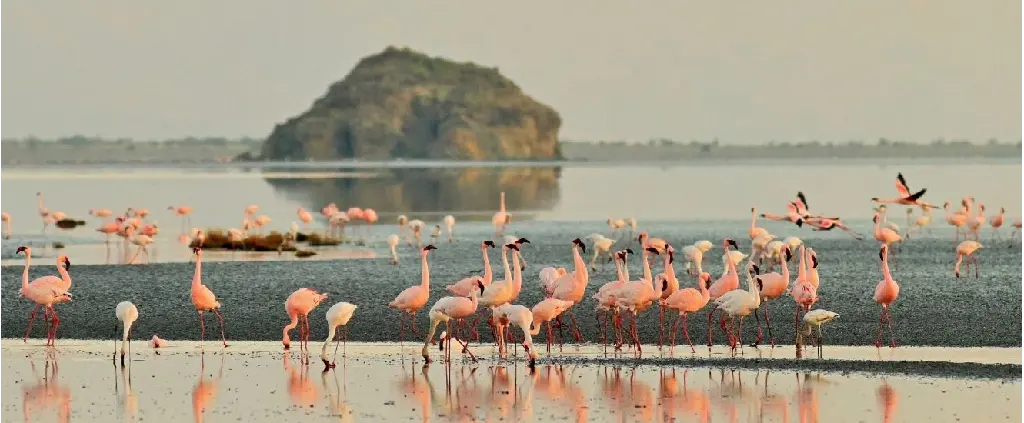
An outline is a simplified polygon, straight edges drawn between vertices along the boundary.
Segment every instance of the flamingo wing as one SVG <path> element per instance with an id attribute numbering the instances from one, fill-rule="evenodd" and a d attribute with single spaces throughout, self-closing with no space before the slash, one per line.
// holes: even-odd
<path id="1" fill-rule="evenodd" d="M 898 173 L 896 185 L 896 188 L 901 198 L 905 198 L 911 196 L 910 190 L 902 173 Z"/>
<path id="2" fill-rule="evenodd" d="M 802 209 L 809 210 L 809 207 L 805 196 L 802 192 L 798 192 L 797 196 L 799 200 L 799 204 L 802 205 Z"/>
<path id="3" fill-rule="evenodd" d="M 906 198 L 911 201 L 915 201 L 917 200 L 925 194 L 926 190 L 927 189 L 923 189 L 919 191 Z"/>

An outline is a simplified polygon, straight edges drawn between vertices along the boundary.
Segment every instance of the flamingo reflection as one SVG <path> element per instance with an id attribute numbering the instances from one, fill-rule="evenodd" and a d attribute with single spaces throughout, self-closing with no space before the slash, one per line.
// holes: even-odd
<path id="1" fill-rule="evenodd" d="M 682 392 L 678 395 L 679 400 L 676 403 L 678 407 L 684 414 L 696 416 L 700 422 L 705 423 L 710 422 L 710 418 L 711 404 L 708 389 L 691 389 L 688 384 L 689 369 L 683 372 Z M 709 384 L 712 380 L 712 372 L 708 369 L 708 378 Z"/>
<path id="2" fill-rule="evenodd" d="M 581 422 L 588 421 L 589 411 L 587 399 L 583 391 L 575 382 L 575 369 L 567 373 L 562 366 L 546 365 L 531 374 L 533 385 L 532 391 L 542 395 L 555 404 L 566 406 L 571 409 L 576 421 Z"/>
<path id="3" fill-rule="evenodd" d="M 883 410 L 883 422 L 888 423 L 892 422 L 898 405 L 898 398 L 897 393 L 893 387 L 888 384 L 886 379 L 882 378 L 881 384 L 877 390 L 876 394 L 879 402 Z"/>
<path id="4" fill-rule="evenodd" d="M 207 380 L 205 372 L 205 355 L 200 355 L 201 359 L 201 369 L 198 381 L 192 392 L 192 403 L 194 419 L 196 423 L 201 423 L 203 420 L 203 414 L 207 409 L 211 408 L 218 392 L 223 369 L 223 354 L 221 357 L 220 363 L 216 378 L 212 380 Z"/>
<path id="5" fill-rule="evenodd" d="M 800 373 L 796 375 L 797 379 L 798 393 L 797 401 L 798 411 L 798 421 L 801 423 L 814 423 L 819 421 L 819 405 L 818 388 L 833 383 L 819 374 L 813 375 L 805 373 L 801 381 Z"/>
<path id="6" fill-rule="evenodd" d="M 115 374 L 114 378 L 115 384 L 115 393 L 117 397 L 117 407 L 121 409 L 124 421 L 136 421 L 138 416 L 138 400 L 131 387 L 130 366 L 130 361 L 129 366 L 120 368 L 120 375 L 117 374 L 117 366 L 114 364 Z M 123 398 L 119 391 L 118 382 L 119 377 L 124 387 L 124 393 Z"/>
<path id="7" fill-rule="evenodd" d="M 425 363 L 421 369 L 422 378 L 417 378 L 415 370 L 410 369 L 407 374 L 403 363 L 403 376 L 398 383 L 398 389 L 400 394 L 404 397 L 412 397 L 418 405 L 414 410 L 418 409 L 421 413 L 421 418 L 424 423 L 430 422 L 431 408 L 431 403 L 433 392 L 432 386 L 429 383 L 429 377 L 428 373 L 429 365 Z"/>
<path id="8" fill-rule="evenodd" d="M 283 356 L 282 362 L 288 377 L 288 392 L 289 398 L 293 405 L 304 408 L 312 407 L 317 402 L 318 393 L 314 384 L 310 379 L 309 374 L 309 365 L 308 358 L 308 354 L 304 353 L 300 355 L 299 364 L 299 370 L 291 365 L 291 355 L 286 353 Z"/>
<path id="9" fill-rule="evenodd" d="M 328 369 L 324 369 L 321 373 L 321 380 L 323 388 L 328 394 L 328 401 L 331 417 L 336 417 L 339 422 L 351 422 L 355 421 L 352 407 L 347 400 L 347 379 L 343 377 L 346 381 L 343 385 L 339 383 L 336 368 L 332 368 Z M 329 385 L 327 376 L 328 372 L 332 374 L 334 383 L 333 388 Z M 344 372 L 345 366 L 343 362 L 342 371 Z"/>
<path id="10" fill-rule="evenodd" d="M 38 374 L 34 362 L 30 361 L 32 373 L 36 380 L 35 384 L 28 386 L 23 386 L 23 400 L 22 404 L 24 421 L 31 422 L 30 416 L 39 413 L 44 410 L 56 410 L 59 422 L 69 422 L 71 411 L 70 405 L 71 397 L 71 391 L 65 385 L 61 385 L 57 380 L 58 368 L 55 352 L 52 348 L 48 349 L 42 379 Z"/>

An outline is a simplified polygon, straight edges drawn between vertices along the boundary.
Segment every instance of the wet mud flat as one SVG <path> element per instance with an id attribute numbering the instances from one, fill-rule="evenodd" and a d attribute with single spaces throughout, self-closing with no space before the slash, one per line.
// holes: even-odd
<path id="1" fill-rule="evenodd" d="M 325 310 L 336 301 L 348 301 L 360 305 L 348 327 L 351 341 L 399 341 L 398 313 L 385 305 L 406 287 L 421 283 L 420 264 L 414 247 L 400 247 L 401 264 L 392 266 L 377 247 L 366 250 L 383 258 L 370 259 L 299 261 L 228 261 L 203 263 L 203 283 L 215 292 L 221 304 L 228 340 L 276 341 L 288 320 L 283 304 L 288 295 L 300 287 L 312 287 L 328 294 L 328 301 L 309 315 L 314 338 L 326 336 Z M 934 236 L 914 237 L 893 257 L 893 276 L 901 285 L 900 296 L 891 308 L 897 345 L 952 347 L 1021 347 L 1021 248 L 997 243 L 983 250 L 981 278 L 956 279 L 952 273 L 953 256 L 952 231 L 936 231 Z M 72 269 L 74 301 L 56 306 L 61 317 L 60 338 L 105 339 L 112 336 L 114 305 L 126 299 L 135 303 L 141 312 L 133 332 L 176 340 L 199 340 L 199 322 L 188 296 L 195 265 L 183 262 L 142 265 L 75 265 Z M 815 306 L 840 313 L 840 317 L 823 328 L 826 345 L 873 345 L 881 308 L 871 299 L 874 288 L 880 279 L 877 243 L 867 240 L 859 242 L 840 234 L 801 232 L 797 234 L 819 253 L 820 299 Z M 590 223 L 519 222 L 516 231 L 532 240 L 522 248 L 529 267 L 523 274 L 523 289 L 516 303 L 531 306 L 543 299 L 537 272 L 545 266 L 573 267 L 569 240 L 593 232 L 607 232 L 605 224 Z M 444 286 L 483 271 L 478 239 L 490 236 L 486 226 L 465 225 L 454 244 L 443 243 L 429 256 L 431 293 L 429 305 L 447 294 Z M 680 247 L 699 239 L 721 240 L 726 235 L 742 240 L 745 233 L 739 223 L 690 225 L 651 222 L 644 227 Z M 604 283 L 615 279 L 614 267 L 599 262 L 597 272 L 591 272 L 586 298 L 572 309 L 586 341 L 599 342 L 599 325 L 591 295 Z M 22 338 L 32 303 L 15 294 L 0 297 L 3 338 Z M 795 304 L 785 296 L 762 305 L 770 314 L 776 344 L 793 344 Z M 656 307 L 640 315 L 638 327 L 643 343 L 657 343 L 660 323 Z M 689 331 L 696 345 L 707 343 L 707 308 L 689 316 Z M 1 288 L 12 294 L 20 287 L 22 264 L 0 267 Z M 716 277 L 723 271 L 720 245 L 706 255 L 704 268 Z M 30 278 L 57 274 L 51 259 L 34 259 Z M 403 334 L 403 340 L 420 340 L 428 325 L 426 308 L 417 315 L 418 335 Z M 748 344 L 756 338 L 756 322 L 752 316 L 745 319 L 743 339 Z M 676 271 L 682 287 L 695 286 L 677 256 Z M 490 252 L 496 280 L 504 279 L 499 251 Z M 726 338 L 714 321 L 713 340 L 719 346 Z M 215 317 L 207 316 L 208 336 L 217 335 Z M 480 323 L 481 341 L 490 342 L 490 331 Z M 640 275 L 639 258 L 631 261 L 632 274 Z M 44 337 L 41 321 L 35 325 L 34 337 Z M 623 239 L 618 247 L 636 246 L 635 240 Z M 749 243 L 740 242 L 743 251 L 749 253 Z M 763 344 L 771 342 L 766 329 Z M 653 271 L 662 271 L 659 259 Z M 891 340 L 886 332 L 882 342 Z"/>
<path id="2" fill-rule="evenodd" d="M 651 358 L 602 362 L 596 352 L 587 351 L 555 359 L 542 358 L 532 370 L 521 360 L 492 359 L 490 350 L 478 347 L 479 362 L 457 357 L 450 364 L 439 361 L 426 365 L 417 356 L 419 346 L 384 344 L 349 344 L 337 358 L 337 367 L 326 372 L 318 359 L 320 343 L 310 342 L 313 355 L 308 366 L 299 351 L 282 352 L 279 344 L 267 342 L 238 342 L 225 349 L 210 343 L 177 342 L 157 351 L 137 340 L 125 369 L 113 363 L 114 342 L 70 340 L 54 349 L 5 339 L 0 347 L 5 375 L 2 382 L 3 421 L 22 421 L 23 412 L 33 421 L 51 421 L 66 415 L 75 421 L 102 422 L 132 419 L 143 421 L 281 421 L 299 418 L 303 421 L 462 421 L 510 419 L 517 421 L 650 421 L 674 418 L 688 420 L 792 421 L 797 415 L 821 421 L 972 421 L 1019 420 L 1020 364 L 1015 377 L 978 377 L 977 368 L 962 368 L 964 377 L 888 373 L 842 368 L 866 360 L 824 360 L 835 364 L 830 368 L 814 368 L 807 359 L 801 368 L 775 367 L 769 363 L 788 363 L 791 359 L 729 359 Z M 970 364 L 985 367 L 1011 364 Z"/>

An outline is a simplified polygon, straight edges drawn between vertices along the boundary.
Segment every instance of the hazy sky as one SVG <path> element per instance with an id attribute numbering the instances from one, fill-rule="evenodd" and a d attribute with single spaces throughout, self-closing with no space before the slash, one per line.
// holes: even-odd
<path id="1" fill-rule="evenodd" d="M 563 117 L 562 139 L 721 138 L 723 142 L 891 137 L 921 142 L 935 137 L 1020 139 L 1021 133 L 1021 1 L 901 0 L 644 1 L 536 0 L 509 2 L 455 1 L 380 1 L 178 0 L 171 2 L 96 0 L 85 2 L 13 0 L 2 4 L 3 136 L 53 137 L 78 133 L 108 137 L 264 136 L 279 122 L 306 109 L 334 81 L 343 77 L 359 59 L 393 43 L 429 53 L 497 67 L 534 97 L 554 107 Z"/>

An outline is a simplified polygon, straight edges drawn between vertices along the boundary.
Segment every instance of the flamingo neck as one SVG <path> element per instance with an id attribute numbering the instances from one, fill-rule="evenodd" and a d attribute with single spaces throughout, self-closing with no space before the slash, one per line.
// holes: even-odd
<path id="1" fill-rule="evenodd" d="M 616 271 L 618 278 L 617 282 L 623 282 L 628 281 L 628 278 L 624 276 L 622 265 L 622 264 L 618 258 L 616 257 L 614 261 L 615 261 Z"/>
<path id="2" fill-rule="evenodd" d="M 502 252 L 502 261 L 505 275 L 504 280 L 512 280 L 513 276 L 509 265 L 508 256 L 508 249 L 503 247 Z"/>
<path id="3" fill-rule="evenodd" d="M 282 341 L 285 345 L 290 344 L 290 340 L 289 331 L 295 328 L 298 324 L 298 313 L 289 312 L 291 319 L 289 324 L 288 324 L 283 328 L 283 332 Z"/>
<path id="4" fill-rule="evenodd" d="M 513 282 L 514 291 L 518 292 L 521 290 L 522 280 L 522 272 L 519 257 L 519 251 L 513 251 L 513 273 L 514 277 Z"/>
<path id="5" fill-rule="evenodd" d="M 574 245 L 573 249 L 575 273 L 577 277 L 577 282 L 584 284 L 588 281 L 589 276 L 586 264 L 581 256 L 578 248 Z"/>
<path id="6" fill-rule="evenodd" d="M 729 271 L 736 279 L 738 284 L 738 275 L 736 267 L 734 262 L 731 257 L 730 250 L 727 243 L 724 248 L 725 248 L 725 253 L 727 257 L 728 267 Z"/>
<path id="7" fill-rule="evenodd" d="M 506 211 L 505 197 L 505 193 L 501 191 L 500 198 L 500 212 L 505 213 Z"/>
<path id="8" fill-rule="evenodd" d="M 805 247 L 801 245 L 800 250 L 800 254 L 798 266 L 798 273 L 797 280 L 802 281 L 806 279 L 805 255 Z"/>
<path id="9" fill-rule="evenodd" d="M 752 209 L 751 214 L 750 227 L 750 231 L 753 231 L 756 227 L 756 222 L 757 218 L 756 209 Z"/>
<path id="10" fill-rule="evenodd" d="M 883 256 L 882 264 L 881 265 L 884 279 L 886 283 L 891 284 L 895 284 L 895 282 L 892 278 L 888 264 L 888 249 Z"/>
<path id="11" fill-rule="evenodd" d="M 783 258 L 782 263 L 782 275 L 787 286 L 788 286 L 790 279 L 790 273 L 788 267 L 787 262 L 788 261 Z"/>
<path id="12" fill-rule="evenodd" d="M 31 253 L 26 251 L 25 262 L 25 267 L 23 271 L 22 283 L 22 287 L 23 291 L 29 289 L 29 270 L 31 259 Z"/>
<path id="13" fill-rule="evenodd" d="M 70 289 L 71 284 L 72 280 L 69 274 L 63 264 L 59 259 L 57 263 L 58 273 L 60 274 L 62 282 L 67 285 L 66 289 Z"/>
<path id="14" fill-rule="evenodd" d="M 707 283 L 704 282 L 700 276 L 700 273 L 698 273 L 697 280 L 699 287 L 701 295 L 705 303 L 710 299 L 710 292 L 707 286 Z"/>
<path id="15" fill-rule="evenodd" d="M 484 266 L 484 277 L 483 277 L 485 285 L 490 284 L 493 280 L 493 274 L 489 259 L 487 247 L 483 247 L 482 250 Z"/>
<path id="16" fill-rule="evenodd" d="M 623 260 L 622 268 L 623 274 L 623 283 L 627 283 L 630 281 L 630 277 L 628 265 L 628 257 L 627 260 Z"/>
<path id="17" fill-rule="evenodd" d="M 201 255 L 197 255 L 196 259 L 196 263 L 192 285 L 192 289 L 198 288 L 201 284 L 201 276 L 202 272 L 201 267 Z"/>
<path id="18" fill-rule="evenodd" d="M 420 286 L 424 289 L 429 291 L 429 267 L 427 259 L 427 254 L 423 254 L 421 261 L 422 262 L 421 269 L 421 282 Z"/>
<path id="19" fill-rule="evenodd" d="M 664 263 L 664 272 L 666 280 L 674 284 L 678 285 L 678 281 L 675 274 L 674 265 L 672 262 L 673 259 L 672 254 L 666 252 L 666 257 Z"/>
<path id="20" fill-rule="evenodd" d="M 649 259 L 649 253 L 645 248 L 642 253 L 643 269 L 643 280 L 652 280 L 653 278 L 650 264 Z"/>

